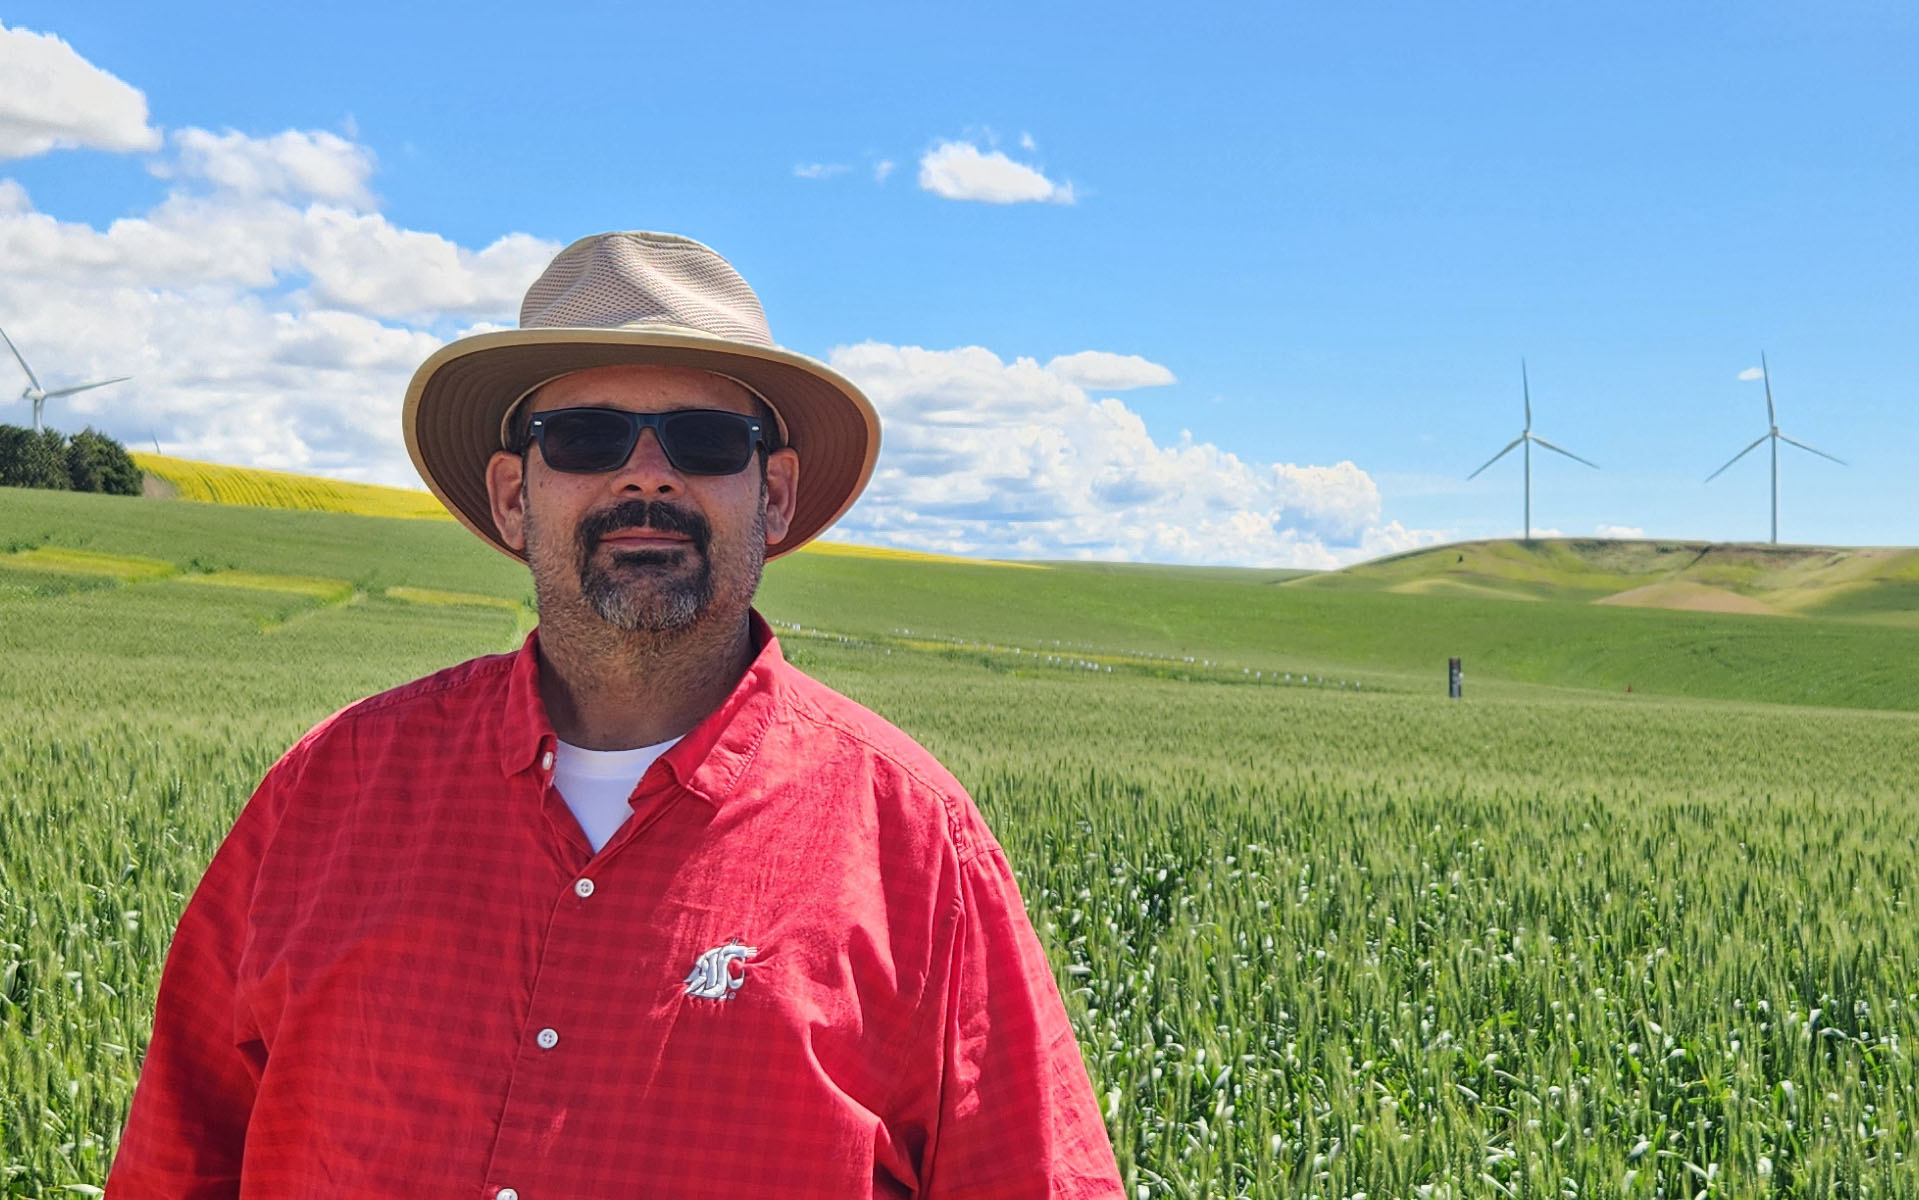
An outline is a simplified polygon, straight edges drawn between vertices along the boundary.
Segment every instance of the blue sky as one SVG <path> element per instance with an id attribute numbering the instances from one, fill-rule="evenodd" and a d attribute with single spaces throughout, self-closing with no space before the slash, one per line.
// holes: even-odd
<path id="1" fill-rule="evenodd" d="M 136 375 L 48 415 L 194 455 L 400 483 L 411 478 L 396 430 L 406 374 L 441 339 L 512 318 L 518 294 L 558 244 L 604 228 L 667 228 L 713 244 L 757 286 L 781 343 L 836 363 L 872 392 L 888 425 L 882 475 L 840 536 L 968 553 L 1327 565 L 1426 541 L 1517 533 L 1521 475 L 1516 453 L 1470 483 L 1464 477 L 1520 431 L 1519 359 L 1530 364 L 1536 431 L 1605 468 L 1534 456 L 1534 526 L 1564 533 L 1759 540 L 1768 532 L 1764 448 L 1705 486 L 1704 477 L 1767 428 L 1761 386 L 1738 376 L 1768 354 L 1782 431 L 1848 461 L 1843 468 L 1786 447 L 1781 460 L 1782 541 L 1919 544 L 1919 70 L 1919 16 L 1906 6 L 1408 4 L 1303 8 L 1075 6 L 754 6 L 646 12 L 635 6 L 249 6 L 13 4 L 0 43 L 0 248 L 0 321 L 44 376 Z"/>

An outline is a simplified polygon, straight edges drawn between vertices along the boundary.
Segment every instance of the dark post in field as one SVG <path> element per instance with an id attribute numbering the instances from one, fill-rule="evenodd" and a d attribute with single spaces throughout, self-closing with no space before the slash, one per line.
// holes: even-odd
<path id="1" fill-rule="evenodd" d="M 1460 699 L 1462 694 L 1462 682 L 1463 676 L 1461 660 L 1458 656 L 1449 658 L 1448 694 L 1450 699 Z"/>

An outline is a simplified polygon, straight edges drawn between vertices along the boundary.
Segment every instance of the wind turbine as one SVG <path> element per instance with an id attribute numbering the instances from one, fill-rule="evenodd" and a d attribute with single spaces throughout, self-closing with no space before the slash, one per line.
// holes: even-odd
<path id="1" fill-rule="evenodd" d="M 1775 406 L 1770 391 L 1769 367 L 1762 351 L 1762 377 L 1764 381 L 1769 423 L 1769 431 L 1742 450 L 1705 480 L 1709 482 L 1762 443 L 1771 439 L 1771 543 L 1778 544 L 1778 444 L 1781 440 L 1844 466 L 1844 461 L 1781 433 L 1777 423 Z"/>
<path id="2" fill-rule="evenodd" d="M 1553 444 L 1531 432 L 1532 415 L 1530 405 L 1529 381 L 1525 362 L 1522 358 L 1522 390 L 1524 399 L 1525 423 L 1522 433 L 1468 477 L 1469 482 L 1516 447 L 1524 447 L 1525 529 L 1525 541 L 1531 542 L 1530 507 L 1530 447 L 1534 443 L 1598 470 L 1596 464 Z"/>
<path id="3" fill-rule="evenodd" d="M 21 392 L 21 399 L 32 404 L 33 428 L 36 432 L 40 430 L 43 405 L 47 399 L 61 397 L 131 378 L 121 377 L 50 391 L 45 390 L 24 358 L 6 335 L 0 329 L 0 341 L 4 341 L 27 376 L 30 384 Z"/>

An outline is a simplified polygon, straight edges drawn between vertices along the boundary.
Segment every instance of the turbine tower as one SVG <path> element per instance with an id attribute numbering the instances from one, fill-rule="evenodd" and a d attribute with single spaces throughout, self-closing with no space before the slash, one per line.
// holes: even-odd
<path id="1" fill-rule="evenodd" d="M 1762 351 L 1762 377 L 1764 381 L 1769 424 L 1769 431 L 1742 450 L 1705 480 L 1709 483 L 1741 458 L 1764 442 L 1771 440 L 1771 544 L 1778 544 L 1778 443 L 1783 441 L 1844 466 L 1844 461 L 1781 433 L 1777 423 L 1775 406 L 1770 391 L 1769 367 Z"/>
<path id="2" fill-rule="evenodd" d="M 1532 433 L 1529 382 L 1525 360 L 1522 358 L 1522 392 L 1524 400 L 1525 422 L 1522 433 L 1468 477 L 1469 482 L 1516 447 L 1523 447 L 1524 464 L 1524 524 L 1526 541 L 1531 542 L 1530 505 L 1530 448 L 1534 443 L 1595 469 L 1597 465 Z"/>
<path id="3" fill-rule="evenodd" d="M 131 377 L 120 377 L 51 391 L 45 390 L 24 358 L 6 335 L 0 329 L 0 340 L 4 342 L 27 376 L 29 383 L 21 394 L 21 399 L 32 404 L 33 428 L 37 433 L 40 429 L 43 406 L 47 399 L 61 397 L 126 380 Z"/>

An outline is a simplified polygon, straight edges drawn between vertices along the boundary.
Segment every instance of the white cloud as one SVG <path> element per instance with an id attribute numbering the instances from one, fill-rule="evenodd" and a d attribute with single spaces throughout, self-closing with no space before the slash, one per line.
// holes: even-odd
<path id="1" fill-rule="evenodd" d="M 1124 355 L 1100 351 L 1083 351 L 1070 355 L 1055 357 L 1046 364 L 1047 371 L 1068 382 L 1088 390 L 1115 391 L 1174 384 L 1177 380 L 1170 369 L 1137 355 Z"/>
<path id="2" fill-rule="evenodd" d="M 1763 369 L 1754 365 L 1739 372 L 1737 378 L 1742 381 L 1760 381 L 1764 376 Z"/>
<path id="3" fill-rule="evenodd" d="M 510 234 L 479 250 L 465 249 L 437 234 L 400 229 L 378 215 L 360 215 L 313 207 L 302 213 L 295 249 L 298 265 L 307 272 L 314 301 L 374 316 L 427 323 L 446 318 L 476 319 L 502 315 L 515 317 L 525 289 L 560 249 L 559 245 L 521 233 Z"/>
<path id="4" fill-rule="evenodd" d="M 515 313 L 520 293 L 558 247 L 522 234 L 510 235 L 479 251 L 465 249 L 436 234 L 402 229 L 381 216 L 317 201 L 301 206 L 256 191 L 257 174 L 218 172 L 203 195 L 177 190 L 148 212 L 114 221 L 104 230 L 38 213 L 15 184 L 11 198 L 0 194 L 0 258 L 8 263 L 7 282 L 21 285 L 84 281 L 88 286 L 170 290 L 213 289 L 217 295 L 239 295 L 269 288 L 287 291 L 286 303 L 305 308 L 339 308 L 383 319 L 429 323 Z M 228 161 L 271 160 L 272 151 L 232 146 Z M 316 171 L 306 185 L 346 188 L 346 179 Z"/>
<path id="5" fill-rule="evenodd" d="M 1035 141 L 1029 132 L 1022 132 L 1019 141 L 1020 147 L 1025 151 L 1031 153 L 1037 151 L 1037 146 Z"/>
<path id="6" fill-rule="evenodd" d="M 434 233 L 405 229 L 357 206 L 370 202 L 371 153 L 333 134 L 296 130 L 266 138 L 184 131 L 166 171 L 175 189 L 154 207 L 99 228 L 38 211 L 17 181 L 0 180 L 0 312 L 10 313 L 7 329 L 48 386 L 128 373 L 132 382 L 52 401 L 45 417 L 57 429 L 93 424 L 139 447 L 157 438 L 168 453 L 418 487 L 401 441 L 398 414 L 410 373 L 451 333 L 513 322 L 522 292 L 559 247 L 524 234 L 509 234 L 482 248 L 466 248 Z M 26 408 L 0 402 L 0 421 L 22 422 Z"/>
<path id="7" fill-rule="evenodd" d="M 159 146 L 160 134 L 149 126 L 145 94 L 89 62 L 58 36 L 0 25 L 0 159 L 32 157 L 53 149 L 83 147 L 118 152 L 151 150 Z"/>
<path id="8" fill-rule="evenodd" d="M 793 173 L 796 177 L 806 179 L 822 179 L 845 173 L 849 168 L 843 164 L 812 163 L 795 165 Z"/>
<path id="9" fill-rule="evenodd" d="M 1596 525 L 1595 534 L 1601 538 L 1618 539 L 1641 539 L 1646 538 L 1644 528 L 1604 523 Z"/>
<path id="10" fill-rule="evenodd" d="M 1458 533 L 1453 530 L 1430 530 L 1408 529 L 1395 519 L 1384 525 L 1369 528 L 1361 538 L 1358 554 L 1351 561 L 1362 561 L 1426 546 L 1436 545 L 1458 540 Z"/>
<path id="11" fill-rule="evenodd" d="M 1255 463 L 1186 435 L 1166 446 L 1154 442 L 1140 417 L 1114 398 L 1098 399 L 1029 358 L 1006 362 L 979 346 L 939 351 L 869 342 L 833 350 L 831 363 L 861 385 L 879 410 L 885 432 L 881 456 L 869 489 L 834 534 L 841 539 L 961 554 L 1329 567 L 1437 540 L 1440 535 L 1380 522 L 1380 494 L 1367 474 L 1350 461 L 1326 466 Z"/>
<path id="12" fill-rule="evenodd" d="M 873 176 L 876 183 L 883 185 L 897 165 L 890 159 L 881 159 L 873 166 Z"/>
<path id="13" fill-rule="evenodd" d="M 373 198 L 367 186 L 376 165 L 371 150 L 330 132 L 289 130 L 267 137 L 252 137 L 230 129 L 218 134 L 204 129 L 188 128 L 173 132 L 174 161 L 154 164 L 151 169 L 159 177 L 203 180 L 219 190 L 243 198 L 276 197 L 295 201 L 318 200 L 364 210 L 373 207 Z"/>
<path id="14" fill-rule="evenodd" d="M 1076 201 L 1071 183 L 1055 183 L 1033 166 L 1014 161 L 998 150 L 983 152 L 971 142 L 946 141 L 926 153 L 920 160 L 919 186 L 945 198 L 1003 204 L 1026 202 L 1047 202 L 1071 205 Z"/>

